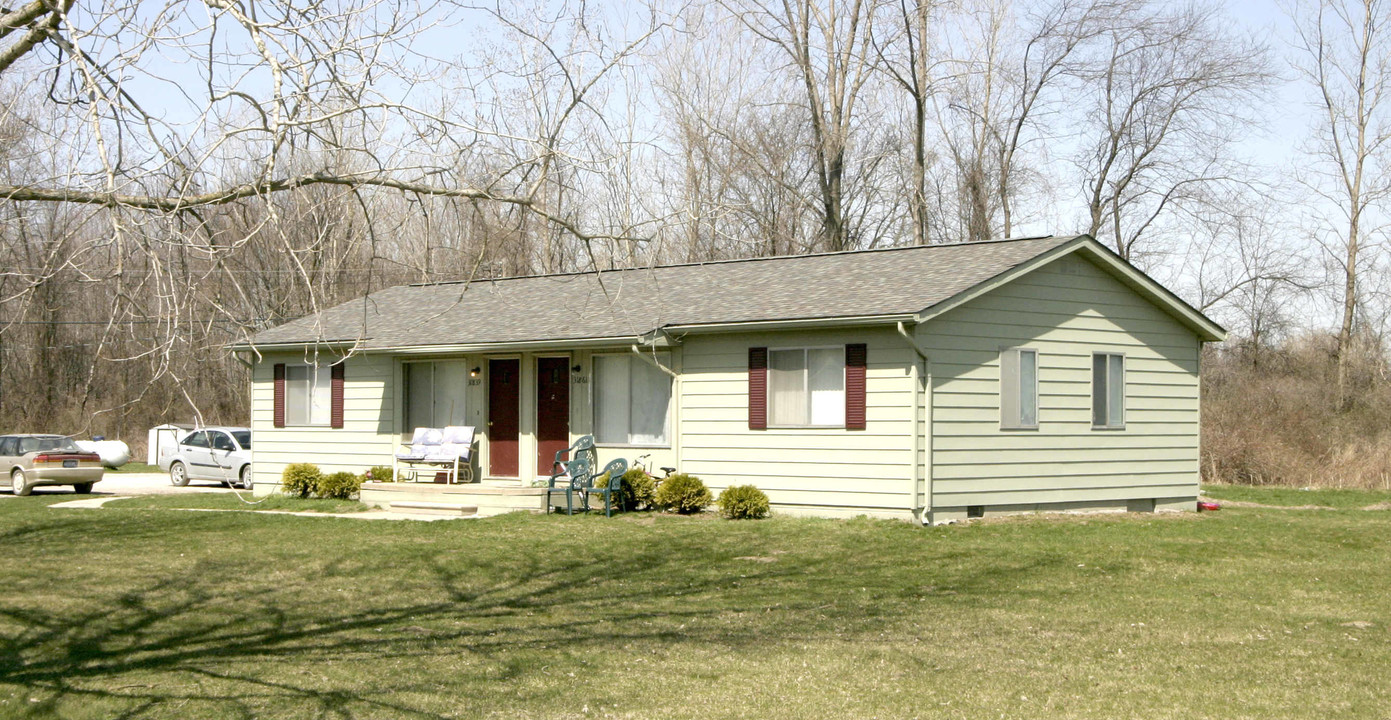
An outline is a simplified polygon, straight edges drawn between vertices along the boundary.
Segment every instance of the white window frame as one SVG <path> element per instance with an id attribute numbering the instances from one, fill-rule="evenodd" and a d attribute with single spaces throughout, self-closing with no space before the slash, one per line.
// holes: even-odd
<path id="1" fill-rule="evenodd" d="M 799 350 L 803 352 L 804 359 L 803 370 L 803 390 L 809 420 L 811 412 L 811 401 L 808 375 L 809 371 L 808 352 L 812 350 L 837 350 L 842 353 L 840 378 L 841 382 L 840 389 L 842 406 L 846 397 L 845 374 L 845 345 L 805 345 L 801 346 L 770 347 L 767 350 L 767 377 L 765 393 L 765 411 L 768 429 L 843 429 L 847 426 L 844 412 L 840 424 L 776 424 L 773 420 L 773 395 L 772 391 L 773 353 Z"/>
<path id="2" fill-rule="evenodd" d="M 1022 346 L 1001 348 L 999 365 L 1000 375 L 999 397 L 1000 401 L 1000 430 L 1038 430 L 1041 416 L 1039 386 L 1040 354 L 1037 348 Z M 1024 388 L 1020 385 L 1021 371 L 1021 358 L 1022 354 L 1032 354 L 1034 370 L 1032 387 L 1027 389 L 1033 397 L 1034 423 L 1023 423 Z M 1008 356 L 1012 356 L 1013 377 L 1006 371 L 1011 367 Z M 1011 392 L 1013 399 L 1010 403 Z"/>
<path id="3" fill-rule="evenodd" d="M 675 399 L 674 378 L 662 373 L 667 379 L 668 396 L 666 414 L 663 427 L 664 442 L 660 443 L 602 442 L 598 436 L 598 397 L 600 392 L 598 374 L 598 359 L 602 357 L 623 357 L 628 358 L 630 365 L 629 377 L 630 381 L 630 393 L 629 397 L 630 409 L 628 435 L 632 436 L 631 417 L 631 367 L 633 363 L 641 363 L 651 367 L 647 359 L 638 357 L 630 352 L 596 352 L 591 354 L 590 361 L 589 401 L 590 407 L 590 428 L 597 447 L 616 448 L 637 448 L 668 449 L 672 447 L 672 416 Z M 670 353 L 657 353 L 656 360 L 664 365 L 670 366 Z M 651 368 L 660 373 L 661 369 Z"/>
<path id="4" fill-rule="evenodd" d="M 285 410 L 284 415 L 286 427 L 332 427 L 332 366 L 307 363 L 287 364 L 285 368 Z M 292 421 L 291 390 L 292 382 L 291 371 L 302 367 L 307 372 L 305 392 L 304 422 L 296 422 Z M 322 422 L 316 422 L 314 416 L 314 399 L 316 391 L 323 392 L 327 398 L 327 407 L 323 409 Z"/>
<path id="5" fill-rule="evenodd" d="M 415 426 L 411 421 L 412 410 L 410 396 L 413 370 L 410 366 L 431 366 L 431 411 L 430 409 L 431 425 L 421 427 L 434 427 L 437 412 L 438 396 L 436 379 L 438 371 L 437 365 L 447 363 L 461 365 L 464 375 L 464 386 L 460 401 L 464 404 L 461 413 L 467 419 L 469 407 L 469 382 L 475 378 L 471 371 L 471 362 L 465 358 L 436 358 L 433 359 L 410 360 L 402 362 L 402 425 L 405 429 L 402 435 L 412 435 Z"/>
<path id="6" fill-rule="evenodd" d="M 1109 431 L 1124 430 L 1126 426 L 1127 405 L 1126 400 L 1126 387 L 1128 378 L 1127 357 L 1125 353 L 1114 351 L 1094 351 L 1091 356 L 1091 362 L 1088 368 L 1091 388 L 1089 413 L 1091 413 L 1092 429 Z M 1098 357 L 1105 357 L 1107 365 L 1105 375 L 1107 387 L 1104 407 L 1107 412 L 1106 424 L 1098 424 L 1096 410 L 1097 392 L 1095 367 Z M 1115 390 L 1110 384 L 1110 362 L 1113 357 L 1120 359 L 1121 379 L 1119 391 L 1120 405 L 1120 417 L 1118 421 L 1110 416 L 1112 395 Z"/>

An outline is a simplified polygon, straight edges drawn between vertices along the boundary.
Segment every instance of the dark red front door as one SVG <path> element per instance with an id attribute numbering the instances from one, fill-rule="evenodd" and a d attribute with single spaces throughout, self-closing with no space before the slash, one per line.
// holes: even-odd
<path id="1" fill-rule="evenodd" d="M 557 452 L 565 450 L 569 445 L 569 358 L 538 358 L 537 363 L 537 433 L 538 456 L 537 469 L 539 475 L 549 475 Z"/>
<path id="2" fill-rule="evenodd" d="M 519 453 L 518 449 L 519 417 L 520 361 L 516 359 L 497 359 L 489 361 L 489 414 L 488 431 L 490 474 L 499 477 L 519 477 Z"/>

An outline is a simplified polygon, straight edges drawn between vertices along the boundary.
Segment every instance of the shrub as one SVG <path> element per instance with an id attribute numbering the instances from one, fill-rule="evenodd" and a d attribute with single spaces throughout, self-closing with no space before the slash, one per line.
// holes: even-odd
<path id="1" fill-rule="evenodd" d="M 750 484 L 742 486 L 731 486 L 722 491 L 717 500 L 721 515 L 727 519 L 735 520 L 742 519 L 759 519 L 767 517 L 770 511 L 769 500 L 765 493 Z"/>
<path id="2" fill-rule="evenodd" d="M 316 465 L 309 463 L 296 463 L 287 465 L 282 475 L 282 488 L 288 494 L 303 498 L 307 498 L 318 489 L 322 473 Z"/>
<path id="3" fill-rule="evenodd" d="M 376 482 L 393 482 L 393 468 L 390 466 L 373 466 L 363 473 L 361 477 L 361 482 L 375 481 Z"/>
<path id="4" fill-rule="evenodd" d="M 342 499 L 349 499 L 360 490 L 361 476 L 351 472 L 342 471 L 326 475 L 321 475 L 315 491 L 317 495 L 323 498 Z"/>
<path id="5" fill-rule="evenodd" d="M 713 502 L 713 496 L 703 482 L 697 477 L 682 473 L 665 478 L 655 492 L 654 505 L 662 509 L 683 514 L 698 513 Z"/>
<path id="6" fill-rule="evenodd" d="M 632 511 L 644 507 L 651 507 L 654 503 L 655 480 L 641 468 L 634 468 L 627 471 L 622 478 L 621 507 L 626 511 Z"/>

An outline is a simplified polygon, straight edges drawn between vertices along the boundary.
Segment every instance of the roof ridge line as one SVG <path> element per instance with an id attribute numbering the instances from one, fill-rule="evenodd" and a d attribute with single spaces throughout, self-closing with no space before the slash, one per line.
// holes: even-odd
<path id="1" fill-rule="evenodd" d="M 788 260 L 914 250 L 929 250 L 970 245 L 988 245 L 1048 239 L 1061 236 L 1054 234 L 1006 238 L 978 241 L 963 241 L 925 245 L 909 245 L 838 251 L 830 251 L 793 255 L 782 255 L 714 260 L 598 270 L 598 274 L 678 268 L 770 261 Z M 465 280 L 446 280 L 405 284 L 393 287 L 428 287 L 467 284 L 479 282 L 488 283 L 504 281 L 583 276 L 597 274 L 593 269 L 558 273 L 545 273 L 509 276 L 498 278 L 473 278 Z"/>

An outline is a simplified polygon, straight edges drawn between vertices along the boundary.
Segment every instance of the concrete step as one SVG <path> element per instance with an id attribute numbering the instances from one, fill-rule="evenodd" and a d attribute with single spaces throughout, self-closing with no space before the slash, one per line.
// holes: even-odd
<path id="1" fill-rule="evenodd" d="M 388 510 L 408 513 L 471 516 L 476 514 L 479 509 L 475 506 L 456 503 L 421 501 L 395 501 L 388 504 Z"/>

